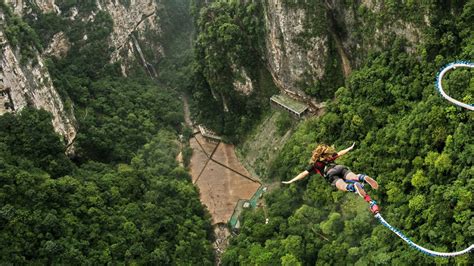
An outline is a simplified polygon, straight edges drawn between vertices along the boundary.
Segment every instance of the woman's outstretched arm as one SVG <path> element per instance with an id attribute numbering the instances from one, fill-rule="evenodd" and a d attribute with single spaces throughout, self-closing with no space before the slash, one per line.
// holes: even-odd
<path id="1" fill-rule="evenodd" d="M 346 154 L 347 153 L 354 148 L 355 144 L 355 141 L 351 146 L 345 149 L 340 151 L 337 153 L 338 157 L 339 157 Z"/>
<path id="2" fill-rule="evenodd" d="M 282 181 L 283 184 L 289 184 L 294 182 L 298 180 L 300 180 L 306 177 L 309 173 L 310 172 L 306 170 L 302 172 L 292 179 L 288 181 Z"/>

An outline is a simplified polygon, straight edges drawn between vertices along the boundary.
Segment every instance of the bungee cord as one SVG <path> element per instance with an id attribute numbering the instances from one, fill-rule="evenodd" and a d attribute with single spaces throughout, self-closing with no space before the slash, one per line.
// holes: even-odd
<path id="1" fill-rule="evenodd" d="M 464 61 L 458 61 L 449 64 L 445 66 L 445 67 L 441 69 L 437 76 L 436 85 L 436 87 L 439 93 L 446 99 L 454 104 L 472 111 L 474 111 L 474 105 L 472 104 L 467 104 L 459 101 L 447 95 L 443 89 L 442 84 L 442 79 L 445 74 L 450 70 L 459 67 L 474 68 L 474 64 L 470 62 Z"/>
<path id="2" fill-rule="evenodd" d="M 397 235 L 412 247 L 423 253 L 427 255 L 433 256 L 446 257 L 452 257 L 462 255 L 469 252 L 473 249 L 474 249 L 474 244 L 463 250 L 455 252 L 439 252 L 427 249 L 418 245 L 412 241 L 410 239 L 397 229 L 384 220 L 380 213 L 377 213 L 374 217 L 383 225 L 387 228 L 389 229 Z"/>

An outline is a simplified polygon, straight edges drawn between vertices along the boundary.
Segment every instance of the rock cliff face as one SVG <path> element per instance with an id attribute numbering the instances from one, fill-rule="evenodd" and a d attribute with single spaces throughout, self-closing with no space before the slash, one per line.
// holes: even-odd
<path id="1" fill-rule="evenodd" d="M 56 131 L 63 136 L 67 145 L 71 144 L 76 135 L 75 121 L 71 105 L 68 112 L 53 85 L 48 71 L 40 54 L 37 51 L 32 59 L 26 64 L 21 64 L 19 50 L 11 46 L 5 38 L 4 31 L 5 18 L 3 13 L 0 9 L 0 44 L 1 48 L 0 69 L 0 115 L 6 112 L 16 112 L 27 106 L 43 109 L 50 112 L 53 117 L 53 125 Z"/>
<path id="2" fill-rule="evenodd" d="M 382 23 L 375 23 L 373 18 L 384 11 L 383 1 L 377 1 L 365 0 L 348 4 L 340 0 L 299 1 L 271 0 L 266 0 L 264 4 L 264 20 L 266 28 L 266 57 L 269 69 L 276 84 L 280 89 L 290 91 L 294 94 L 306 99 L 303 91 L 305 86 L 310 86 L 325 76 L 327 67 L 335 59 L 330 57 L 329 51 L 331 43 L 337 53 L 341 66 L 340 73 L 347 77 L 353 67 L 357 67 L 369 50 L 381 50 L 390 46 L 389 37 L 394 35 L 405 38 L 412 47 L 408 47 L 407 52 L 414 52 L 413 47 L 420 41 L 421 29 L 428 22 L 416 24 L 398 19 L 387 20 Z"/>
<path id="3" fill-rule="evenodd" d="M 238 77 L 234 79 L 233 86 L 235 90 L 240 92 L 247 96 L 251 94 L 254 89 L 254 86 L 252 81 L 245 70 L 245 69 L 241 68 L 243 69 L 238 70 L 236 66 L 232 65 L 232 69 L 235 77 Z"/>
<path id="4" fill-rule="evenodd" d="M 63 14 L 73 20 L 79 19 L 84 20 L 93 20 L 98 11 L 104 11 L 110 14 L 114 22 L 114 27 L 108 44 L 114 51 L 111 58 L 113 62 L 121 61 L 122 72 L 125 76 L 130 64 L 135 60 L 137 55 L 140 56 L 141 50 L 140 44 L 146 43 L 153 52 L 152 57 L 147 60 L 143 57 L 139 59 L 146 68 L 153 68 L 147 61 L 156 61 L 163 56 L 163 48 L 159 43 L 147 41 L 145 34 L 157 36 L 161 34 L 158 12 L 160 7 L 155 0 L 130 0 L 128 4 L 123 4 L 117 0 L 97 0 L 95 4 L 98 9 L 81 16 L 78 11 L 77 7 L 72 7 Z M 18 15 L 23 15 L 31 11 L 32 4 L 39 8 L 44 13 L 52 12 L 61 15 L 61 10 L 55 0 L 36 0 L 32 1 L 14 0 L 7 0 Z M 136 35 L 137 42 L 132 39 L 132 33 Z M 148 71 L 153 75 L 154 70 Z"/>
<path id="5" fill-rule="evenodd" d="M 94 11 L 80 13 L 77 7 L 71 7 L 67 10 L 61 9 L 61 3 L 54 0 L 35 0 L 31 1 L 15 0 L 4 1 L 11 6 L 15 14 L 22 16 L 31 13 L 34 7 L 45 13 L 54 13 L 60 16 L 64 16 L 72 20 L 93 21 L 98 11 L 104 11 L 110 14 L 114 22 L 113 30 L 108 44 L 112 50 L 111 62 L 120 62 L 123 74 L 126 75 L 130 65 L 135 62 L 141 63 L 146 69 L 150 76 L 157 76 L 156 71 L 150 61 L 158 61 L 163 55 L 163 50 L 159 42 L 146 40 L 150 36 L 159 36 L 161 32 L 158 14 L 159 7 L 156 0 L 130 0 L 126 5 L 117 0 L 99 0 L 95 2 L 96 7 Z M 45 48 L 43 54 L 36 52 L 35 58 L 31 58 L 27 64 L 20 64 L 20 50 L 10 45 L 4 36 L 4 29 L 2 25 L 0 32 L 2 47 L 1 53 L 0 114 L 7 112 L 16 112 L 26 106 L 31 106 L 44 109 L 52 113 L 53 117 L 53 123 L 55 130 L 63 136 L 68 144 L 72 143 L 76 135 L 75 121 L 72 105 L 66 109 L 63 103 L 52 83 L 48 70 L 44 64 L 44 58 L 49 56 L 62 57 L 66 55 L 71 45 L 66 35 L 62 32 L 56 33 Z M 139 47 L 145 43 L 153 53 L 144 54 L 142 47 Z M 3 25 L 4 20 L 2 10 L 0 10 Z M 87 34 L 83 39 L 87 39 Z"/>
<path id="6" fill-rule="evenodd" d="M 283 0 L 268 0 L 264 6 L 265 10 L 265 25 L 267 30 L 266 43 L 267 54 L 266 55 L 270 70 L 276 84 L 282 89 L 288 89 L 300 93 L 304 93 L 297 84 L 303 81 L 305 72 L 309 72 L 315 80 L 322 78 L 326 60 L 328 36 L 323 35 L 310 37 L 307 42 L 304 48 L 297 44 L 298 39 L 305 31 L 304 26 L 307 15 L 305 9 L 285 5 Z"/>
<path id="7" fill-rule="evenodd" d="M 60 33 L 55 34 L 52 39 L 50 43 L 44 53 L 47 56 L 51 56 L 59 58 L 64 57 L 67 53 L 68 52 L 71 45 L 69 41 L 63 32 L 58 32 Z"/>
<path id="8" fill-rule="evenodd" d="M 118 0 L 97 1 L 98 9 L 108 12 L 112 16 L 114 23 L 113 33 L 110 39 L 110 44 L 114 49 L 112 56 L 112 62 L 122 61 L 122 71 L 125 75 L 128 69 L 128 65 L 134 60 L 137 55 L 140 57 L 139 62 L 141 62 L 151 76 L 156 76 L 156 71 L 148 61 L 156 61 L 164 54 L 162 46 L 158 43 L 147 41 L 145 34 L 160 35 L 161 31 L 158 14 L 159 7 L 154 0 L 131 0 L 128 7 L 121 4 Z M 141 44 L 146 44 L 148 48 L 154 51 L 152 55 L 155 58 L 146 58 L 142 51 Z"/>
<path id="9" fill-rule="evenodd" d="M 345 5 L 341 0 L 325 0 L 325 7 L 332 25 L 331 30 L 336 32 L 342 43 L 344 50 L 351 59 L 351 63 L 355 66 L 359 65 L 362 58 L 366 55 L 368 50 L 382 50 L 391 46 L 390 38 L 394 36 L 404 38 L 408 42 L 407 52 L 414 52 L 414 46 L 421 41 L 421 28 L 429 25 L 428 19 L 417 23 L 402 20 L 403 14 L 395 18 L 387 12 L 384 2 L 382 1 L 362 0 L 359 4 Z M 377 22 L 375 18 L 379 16 L 385 16 L 383 23 Z M 427 17 L 427 10 L 420 10 L 420 16 Z M 344 28 L 344 32 L 339 31 Z"/>
<path id="10" fill-rule="evenodd" d="M 39 54 L 36 54 L 35 63 L 31 62 L 25 65 L 20 64 L 19 55 L 3 38 L 2 44 L 0 68 L 2 70 L 0 84 L 0 103 L 4 103 L 0 110 L 0 114 L 7 112 L 15 112 L 27 106 L 43 109 L 50 112 L 53 117 L 53 126 L 58 133 L 65 137 L 67 144 L 70 144 L 74 139 L 76 135 L 76 130 L 74 124 L 74 117 L 72 114 L 72 105 L 70 110 L 66 111 L 62 101 L 54 87 L 51 79 L 43 60 Z"/>
<path id="11" fill-rule="evenodd" d="M 12 6 L 15 13 L 20 15 L 25 13 L 26 12 L 30 9 L 30 1 L 34 4 L 44 12 L 54 12 L 59 13 L 60 11 L 58 6 L 56 5 L 55 0 L 35 0 L 31 1 L 23 0 L 6 0 L 6 3 L 8 3 Z"/>

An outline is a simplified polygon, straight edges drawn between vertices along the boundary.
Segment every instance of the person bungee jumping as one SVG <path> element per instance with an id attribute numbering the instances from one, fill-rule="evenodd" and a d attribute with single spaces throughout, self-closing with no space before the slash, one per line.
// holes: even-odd
<path id="1" fill-rule="evenodd" d="M 288 181 L 283 181 L 284 184 L 289 184 L 302 179 L 309 175 L 316 173 L 321 175 L 330 183 L 338 189 L 342 191 L 348 191 L 356 193 L 361 196 L 364 200 L 370 204 L 370 209 L 374 214 L 379 212 L 379 208 L 375 201 L 368 195 L 364 189 L 363 182 L 367 183 L 374 189 L 378 189 L 378 183 L 372 178 L 364 174 L 354 174 L 347 166 L 336 164 L 335 160 L 341 156 L 344 155 L 354 148 L 355 144 L 354 142 L 353 145 L 346 149 L 336 152 L 333 147 L 323 144 L 318 145 L 313 151 L 309 166 L 295 177 Z"/>

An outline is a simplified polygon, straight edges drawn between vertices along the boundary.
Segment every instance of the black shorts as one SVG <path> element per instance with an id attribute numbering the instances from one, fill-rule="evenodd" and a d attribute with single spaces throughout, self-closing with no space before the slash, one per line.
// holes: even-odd
<path id="1" fill-rule="evenodd" d="M 325 173 L 325 177 L 327 181 L 333 185 L 335 185 L 335 184 L 339 178 L 344 179 L 345 181 L 347 174 L 351 173 L 350 169 L 346 166 L 342 165 L 336 165 L 332 166 L 332 167 L 328 165 L 326 170 Z"/>

